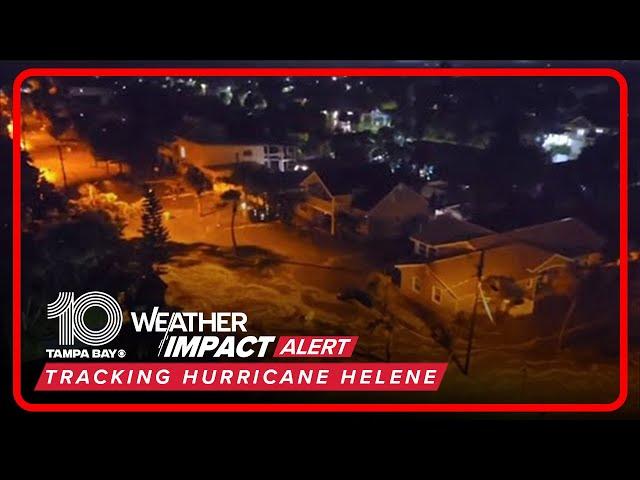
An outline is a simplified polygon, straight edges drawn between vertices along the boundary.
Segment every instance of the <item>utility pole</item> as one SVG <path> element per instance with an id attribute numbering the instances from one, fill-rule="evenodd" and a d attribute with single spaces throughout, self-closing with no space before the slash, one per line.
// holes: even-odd
<path id="1" fill-rule="evenodd" d="M 482 280 L 484 265 L 484 250 L 480 250 L 480 257 L 477 269 L 477 276 L 476 291 L 472 314 L 469 331 L 467 348 L 464 371 L 465 375 L 469 374 L 470 357 L 471 357 L 473 339 L 477 314 L 477 307 L 479 299 L 480 289 L 480 285 Z"/>
<path id="2" fill-rule="evenodd" d="M 57 147 L 63 178 L 63 184 L 66 191 L 67 188 L 67 179 L 66 172 L 64 164 L 62 149 L 62 147 L 60 143 L 59 144 L 58 142 Z"/>

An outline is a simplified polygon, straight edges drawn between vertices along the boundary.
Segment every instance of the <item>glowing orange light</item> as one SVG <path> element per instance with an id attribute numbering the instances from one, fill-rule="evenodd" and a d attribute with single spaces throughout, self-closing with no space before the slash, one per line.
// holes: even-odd
<path id="1" fill-rule="evenodd" d="M 55 183 L 57 176 L 55 172 L 45 167 L 43 167 L 39 169 L 40 174 L 40 178 L 50 183 Z"/>

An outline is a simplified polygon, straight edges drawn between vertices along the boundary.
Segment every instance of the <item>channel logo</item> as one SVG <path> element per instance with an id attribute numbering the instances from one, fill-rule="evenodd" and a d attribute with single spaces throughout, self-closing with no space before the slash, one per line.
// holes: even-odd
<path id="1" fill-rule="evenodd" d="M 115 299 L 106 293 L 97 291 L 90 291 L 80 296 L 76 299 L 73 292 L 60 292 L 55 301 L 47 305 L 47 315 L 49 319 L 59 318 L 59 346 L 73 346 L 77 340 L 87 345 L 95 347 L 106 345 L 117 337 L 123 325 L 123 313 L 121 307 Z M 85 321 L 85 315 L 88 310 L 95 307 L 102 309 L 106 315 L 106 323 L 102 328 L 95 330 L 88 327 Z"/>

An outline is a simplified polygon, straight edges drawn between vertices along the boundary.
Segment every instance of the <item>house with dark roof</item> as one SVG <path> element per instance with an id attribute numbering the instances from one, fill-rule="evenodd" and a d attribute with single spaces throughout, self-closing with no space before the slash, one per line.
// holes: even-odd
<path id="1" fill-rule="evenodd" d="M 428 307 L 448 314 L 469 313 L 477 301 L 490 317 L 495 312 L 506 312 L 513 316 L 533 313 L 536 301 L 546 295 L 555 294 L 557 285 L 568 275 L 573 275 L 572 265 L 588 266 L 600 263 L 605 240 L 580 220 L 570 218 L 529 226 L 501 233 L 495 233 L 476 225 L 446 216 L 440 216 L 422 225 L 411 237 L 415 253 L 424 259 L 395 266 L 400 272 L 400 286 L 403 293 L 422 302 Z M 509 289 L 510 295 L 502 295 Z"/>
<path id="2" fill-rule="evenodd" d="M 429 259 L 446 257 L 466 252 L 479 251 L 516 242 L 521 242 L 553 252 L 585 265 L 598 264 L 602 259 L 601 253 L 606 241 L 587 225 L 575 218 L 568 218 L 524 227 L 501 233 L 496 233 L 477 225 L 443 215 L 421 226 L 410 238 L 414 245 L 414 252 Z"/>
<path id="3" fill-rule="evenodd" d="M 602 259 L 601 251 L 605 245 L 605 239 L 584 223 L 576 218 L 569 217 L 563 219 L 524 227 L 498 234 L 472 239 L 469 243 L 474 250 L 479 250 L 516 241 L 527 243 L 564 256 L 583 264 L 590 264 L 599 263 Z"/>
<path id="4" fill-rule="evenodd" d="M 473 251 L 424 263 L 401 264 L 396 266 L 400 272 L 400 290 L 407 296 L 423 304 L 428 308 L 449 317 L 453 317 L 462 313 L 467 315 L 472 313 L 475 305 L 478 313 L 486 313 L 491 320 L 498 313 L 506 313 L 512 316 L 528 315 L 534 312 L 536 302 L 552 283 L 555 275 L 571 264 L 571 259 L 522 242 L 517 242 L 504 245 L 496 246 L 480 251 Z"/>
<path id="5" fill-rule="evenodd" d="M 372 189 L 356 196 L 352 202 L 351 214 L 358 219 L 357 232 L 367 238 L 380 239 L 406 238 L 415 225 L 426 220 L 432 216 L 432 210 L 427 199 L 403 183 L 399 183 L 390 189 Z"/>
<path id="6" fill-rule="evenodd" d="M 327 172 L 314 171 L 301 181 L 300 185 L 305 194 L 305 200 L 296 206 L 296 213 L 298 217 L 318 227 L 327 227 L 332 235 L 337 234 L 337 216 L 349 210 L 353 199 L 353 194 L 357 187 L 353 177 Z"/>
<path id="7" fill-rule="evenodd" d="M 413 245 L 413 251 L 416 255 L 432 259 L 446 257 L 473 250 L 468 246 L 468 241 L 475 238 L 494 234 L 495 232 L 483 227 L 454 217 L 450 215 L 440 215 L 431 220 L 420 222 L 410 238 Z"/>
<path id="8" fill-rule="evenodd" d="M 355 233 L 367 238 L 397 238 L 408 234 L 418 221 L 424 220 L 431 215 L 428 200 L 403 183 L 394 184 L 387 166 L 370 165 L 327 169 L 319 166 L 300 183 L 306 195 L 305 201 L 296 207 L 298 216 L 314 224 L 325 228 L 335 235 L 339 227 L 340 220 L 344 228 L 349 225 Z"/>

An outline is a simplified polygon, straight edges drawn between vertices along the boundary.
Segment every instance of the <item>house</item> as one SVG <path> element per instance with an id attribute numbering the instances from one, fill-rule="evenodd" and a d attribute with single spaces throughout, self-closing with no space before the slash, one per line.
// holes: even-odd
<path id="1" fill-rule="evenodd" d="M 533 313 L 536 301 L 545 290 L 545 286 L 552 283 L 556 275 L 571 264 L 571 259 L 522 242 L 517 242 L 486 249 L 482 251 L 474 251 L 425 263 L 418 263 L 395 265 L 400 272 L 400 289 L 405 295 L 446 316 L 453 317 L 461 314 L 470 315 L 478 301 L 476 308 L 479 314 L 485 313 L 492 318 L 497 313 L 507 313 L 513 316 L 525 315 Z"/>
<path id="2" fill-rule="evenodd" d="M 543 150 L 550 154 L 552 163 L 563 163 L 572 160 L 578 159 L 585 148 L 593 145 L 598 141 L 598 137 L 605 135 L 615 135 L 618 129 L 601 126 L 597 126 L 591 121 L 583 116 L 578 116 L 563 124 L 562 130 L 558 129 L 541 135 L 536 135 L 536 140 Z"/>
<path id="3" fill-rule="evenodd" d="M 605 239 L 584 223 L 575 218 L 570 217 L 562 219 L 520 228 L 502 233 L 471 239 L 468 243 L 473 250 L 479 250 L 516 241 L 530 244 L 567 257 L 581 265 L 593 265 L 602 262 L 602 250 L 606 243 Z"/>
<path id="4" fill-rule="evenodd" d="M 494 234 L 495 232 L 483 227 L 457 218 L 451 215 L 444 214 L 428 221 L 419 223 L 418 227 L 410 237 L 413 247 L 413 251 L 416 255 L 431 259 L 446 257 L 474 250 L 469 246 L 468 241 L 475 238 Z"/>
<path id="5" fill-rule="evenodd" d="M 474 306 L 480 270 L 482 275 L 478 294 L 484 309 L 489 312 L 506 312 L 514 316 L 532 313 L 537 300 L 556 291 L 560 284 L 573 274 L 570 265 L 588 266 L 601 263 L 605 240 L 578 219 L 570 218 L 525 227 L 502 233 L 483 234 L 485 228 L 446 216 L 441 216 L 426 223 L 410 238 L 414 245 L 414 252 L 425 259 L 395 266 L 400 272 L 400 287 L 404 293 L 437 311 L 449 314 L 468 313 Z"/>
<path id="6" fill-rule="evenodd" d="M 603 126 L 599 126 L 584 116 L 578 116 L 565 123 L 564 128 L 566 132 L 582 137 L 588 137 L 593 140 L 596 135 L 609 135 L 617 133 L 617 129 Z"/>
<path id="7" fill-rule="evenodd" d="M 520 228 L 501 233 L 496 233 L 477 225 L 458 220 L 448 215 L 440 215 L 434 220 L 420 225 L 418 229 L 410 238 L 414 245 L 414 253 L 429 259 L 455 255 L 465 252 L 477 251 L 516 242 L 520 242 L 541 248 L 554 253 L 560 254 L 582 265 L 591 265 L 599 263 L 602 259 L 601 253 L 606 241 L 589 227 L 578 219 L 568 218 Z"/>
<path id="8" fill-rule="evenodd" d="M 305 201 L 298 205 L 298 216 L 319 226 L 324 224 L 333 236 L 337 233 L 339 218 L 345 228 L 349 223 L 353 228 L 354 232 L 366 238 L 395 238 L 407 235 L 417 221 L 424 220 L 432 215 L 428 200 L 404 184 L 395 182 L 392 178 L 387 165 L 368 165 L 359 166 L 326 168 L 318 166 L 301 182 L 301 186 L 306 195 Z"/>
<path id="9" fill-rule="evenodd" d="M 253 162 L 281 172 L 293 169 L 296 158 L 296 150 L 294 146 L 262 143 L 245 143 L 231 144 L 227 143 L 191 140 L 183 137 L 178 137 L 172 144 L 161 149 L 160 154 L 164 157 L 178 163 L 186 162 L 200 168 L 215 169 L 221 169 L 228 168 L 240 162 Z"/>
<path id="10" fill-rule="evenodd" d="M 306 195 L 305 200 L 296 207 L 296 214 L 303 219 L 319 226 L 327 223 L 331 234 L 335 236 L 337 229 L 337 218 L 339 214 L 347 212 L 351 207 L 354 191 L 357 187 L 354 177 L 337 171 L 328 171 L 324 172 L 314 171 L 299 183 Z"/>
<path id="11" fill-rule="evenodd" d="M 391 116 L 387 113 L 381 112 L 378 108 L 370 109 L 364 108 L 351 102 L 342 102 L 342 105 L 334 105 L 333 109 L 329 110 L 321 110 L 325 118 L 326 128 L 331 131 L 337 131 L 341 133 L 371 132 L 376 134 L 382 127 L 390 127 L 392 123 Z"/>
<path id="12" fill-rule="evenodd" d="M 429 201 L 409 187 L 402 183 L 398 184 L 390 189 L 381 189 L 375 188 L 356 196 L 352 202 L 350 214 L 358 219 L 356 232 L 368 238 L 375 239 L 383 239 L 404 238 L 419 222 L 424 221 L 432 216 L 432 211 L 429 206 Z"/>
<path id="13" fill-rule="evenodd" d="M 390 115 L 379 110 L 376 108 L 369 111 L 365 111 L 360 114 L 358 127 L 358 131 L 369 131 L 375 133 L 380 129 L 384 127 L 390 127 L 392 123 Z"/>

